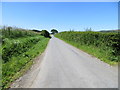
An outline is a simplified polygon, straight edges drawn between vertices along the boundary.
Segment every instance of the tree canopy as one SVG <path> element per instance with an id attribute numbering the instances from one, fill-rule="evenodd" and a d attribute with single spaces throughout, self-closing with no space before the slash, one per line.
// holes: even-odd
<path id="1" fill-rule="evenodd" d="M 55 34 L 59 32 L 55 29 L 52 29 L 51 31 L 52 33 L 50 34 Z"/>
<path id="2" fill-rule="evenodd" d="M 46 30 L 42 30 L 41 35 L 43 35 L 45 37 L 51 38 L 50 35 L 50 33 Z"/>

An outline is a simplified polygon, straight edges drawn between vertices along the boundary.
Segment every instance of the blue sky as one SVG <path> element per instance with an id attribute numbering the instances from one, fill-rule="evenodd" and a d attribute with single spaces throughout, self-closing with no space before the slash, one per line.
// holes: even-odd
<path id="1" fill-rule="evenodd" d="M 41 30 L 45 29 L 49 31 L 54 28 L 60 31 L 66 31 L 72 29 L 79 31 L 82 31 L 86 29 L 84 28 L 90 28 L 90 27 L 95 31 L 101 30 L 116 29 L 118 28 L 118 3 L 116 2 L 3 2 L 2 5 L 2 21 L 3 25 L 15 26 L 28 29 L 37 29 Z"/>

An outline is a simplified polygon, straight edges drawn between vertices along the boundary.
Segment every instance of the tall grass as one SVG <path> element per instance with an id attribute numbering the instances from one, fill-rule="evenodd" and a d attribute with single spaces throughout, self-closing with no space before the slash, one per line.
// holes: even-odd
<path id="1" fill-rule="evenodd" d="M 55 35 L 57 37 L 63 40 L 64 40 L 69 43 L 89 53 L 95 56 L 108 63 L 115 62 L 116 62 L 120 61 L 119 59 L 120 55 L 120 43 L 119 43 L 120 41 L 119 36 L 120 38 L 120 33 L 109 33 L 93 32 L 92 31 L 80 32 L 69 31 L 67 32 L 62 32 Z"/>
<path id="2" fill-rule="evenodd" d="M 30 36 L 34 36 L 39 35 L 39 33 L 33 32 L 33 31 L 20 28 L 12 27 L 7 27 L 5 26 L 1 29 L 2 33 L 2 38 L 4 39 L 5 38 L 9 38 L 14 39 L 24 37 Z"/>

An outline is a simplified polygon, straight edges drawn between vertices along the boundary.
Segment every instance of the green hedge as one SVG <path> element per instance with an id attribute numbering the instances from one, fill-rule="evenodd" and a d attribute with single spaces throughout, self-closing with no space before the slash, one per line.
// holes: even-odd
<path id="1" fill-rule="evenodd" d="M 27 63 L 28 63 L 34 58 L 45 50 L 46 47 L 49 40 L 49 38 L 46 38 L 42 36 L 36 36 L 36 37 L 20 38 L 16 40 L 11 40 L 7 39 L 4 43 L 2 48 L 3 50 L 2 56 L 3 58 L 2 57 L 3 62 L 2 67 L 2 87 L 5 88 L 9 86 L 10 82 L 14 81 L 14 78 L 13 78 L 16 73 L 20 71 L 23 67 L 27 65 Z"/>
<path id="2" fill-rule="evenodd" d="M 5 63 L 10 60 L 12 56 L 17 56 L 21 54 L 26 51 L 35 44 L 42 39 L 43 39 L 43 37 L 37 36 L 36 37 L 32 37 L 24 38 L 20 39 L 22 38 L 15 40 L 11 40 L 7 38 L 2 40 L 4 41 L 3 42 L 2 45 L 3 43 L 2 48 L 2 58 L 4 62 Z"/>
<path id="3" fill-rule="evenodd" d="M 40 35 L 40 33 L 34 32 L 33 31 L 24 29 L 12 27 L 4 27 L 1 29 L 0 30 L 2 33 L 2 38 L 5 39 L 3 38 L 7 38 L 11 39 L 9 38 L 14 39 L 24 37 L 30 36 L 34 37 L 32 36 Z"/>
<path id="4" fill-rule="evenodd" d="M 2 53 L 2 60 L 0 60 L 2 63 L 2 67 L 1 69 L 1 65 L 0 68 L 1 70 L 2 68 L 2 86 L 0 82 L 0 87 L 4 88 L 2 89 L 8 88 L 10 86 L 11 82 L 18 78 L 23 73 L 22 70 L 25 71 L 31 66 L 33 62 L 32 59 L 36 57 L 36 56 L 41 54 L 45 49 L 48 43 L 49 39 L 50 38 L 46 38 L 43 36 L 41 36 L 41 33 L 30 31 L 32 30 L 28 30 L 14 27 L 7 27 L 5 26 L 0 29 L 0 45 L 2 42 L 2 46 L 0 48 L 0 56 Z M 0 76 L 1 78 L 1 73 Z"/>
<path id="5" fill-rule="evenodd" d="M 103 51 L 106 52 L 110 51 L 109 52 L 108 56 L 109 55 L 107 59 L 109 59 L 109 60 L 118 62 L 119 61 L 118 57 L 120 57 L 120 33 L 108 33 L 94 32 L 90 31 L 82 32 L 69 31 L 67 32 L 62 32 L 58 34 L 54 35 L 57 37 L 67 41 L 70 42 L 78 44 L 80 47 L 80 45 L 93 46 L 97 48 L 99 48 Z"/>

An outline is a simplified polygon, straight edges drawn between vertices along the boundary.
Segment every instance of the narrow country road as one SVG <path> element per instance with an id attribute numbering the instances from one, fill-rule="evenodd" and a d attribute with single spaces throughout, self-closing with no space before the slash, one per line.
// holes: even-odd
<path id="1" fill-rule="evenodd" d="M 118 71 L 117 66 L 111 66 L 88 54 L 84 52 L 79 50 L 72 46 L 66 43 L 61 40 L 56 38 L 53 36 L 49 43 L 41 62 L 42 63 L 37 63 L 37 68 L 36 66 L 34 70 L 32 70 L 22 77 L 20 78 L 24 78 L 18 81 L 17 84 L 12 85 L 12 87 L 20 87 L 39 88 L 118 88 Z M 29 79 L 24 79 L 27 78 Z"/>

